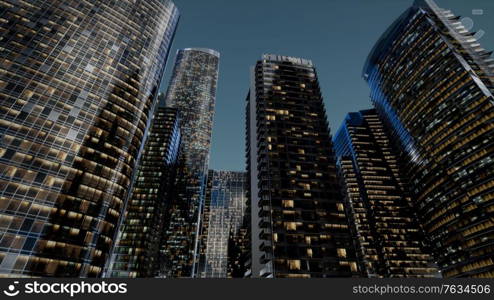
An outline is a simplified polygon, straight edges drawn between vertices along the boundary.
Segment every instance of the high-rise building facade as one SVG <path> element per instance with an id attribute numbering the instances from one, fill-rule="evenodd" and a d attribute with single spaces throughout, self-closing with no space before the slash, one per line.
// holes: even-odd
<path id="1" fill-rule="evenodd" d="M 7 1 L 0 2 L 1 35 L 0 114 L 0 276 L 51 276 L 100 277 L 108 260 L 126 203 L 133 174 L 155 104 L 156 96 L 172 39 L 178 20 L 178 11 L 171 1 L 158 0 L 142 1 L 107 1 L 85 0 L 75 2 L 62 0 L 44 1 Z"/>
<path id="2" fill-rule="evenodd" d="M 162 245 L 164 231 L 167 225 L 169 203 L 173 194 L 173 186 L 177 169 L 180 141 L 180 134 L 178 112 L 175 108 L 158 107 L 154 115 L 153 121 L 139 165 L 139 169 L 133 187 L 132 194 L 127 206 L 125 218 L 117 239 L 117 244 L 113 252 L 110 269 L 108 273 L 108 277 L 123 277 L 138 278 L 159 276 L 161 268 L 160 252 Z"/>
<path id="3" fill-rule="evenodd" d="M 176 183 L 177 194 L 174 198 L 171 209 L 170 224 L 166 232 L 166 239 L 163 251 L 164 251 L 165 266 L 162 276 L 169 277 L 188 277 L 195 276 L 197 268 L 198 241 L 201 213 L 205 195 L 214 112 L 219 66 L 220 54 L 214 50 L 199 48 L 189 48 L 178 51 L 174 69 L 165 102 L 167 106 L 178 109 L 180 116 L 180 126 L 182 135 L 181 150 L 181 172 Z"/>
<path id="4" fill-rule="evenodd" d="M 250 188 L 252 254 L 252 277 L 341 277 L 357 275 L 358 270 L 343 201 L 337 177 L 336 166 L 328 124 L 315 68 L 310 60 L 276 55 L 264 55 L 252 70 L 250 91 L 247 100 L 247 166 Z"/>
<path id="5" fill-rule="evenodd" d="M 250 225 L 251 217 L 249 213 L 250 209 L 247 198 L 244 214 L 241 224 L 236 230 L 230 230 L 230 233 L 228 243 L 228 249 L 227 278 L 244 278 L 251 277 L 251 250 Z M 246 196 L 249 194 L 246 190 Z"/>
<path id="6" fill-rule="evenodd" d="M 205 278 L 228 278 L 228 265 L 229 243 L 230 239 L 236 239 L 235 233 L 238 233 L 242 224 L 246 208 L 246 172 L 222 171 L 211 170 L 209 171 L 205 203 L 203 213 L 203 218 L 201 234 L 200 256 L 198 270 L 198 277 Z"/>
<path id="7" fill-rule="evenodd" d="M 402 177 L 402 172 L 395 149 L 389 138 L 385 128 L 375 110 L 366 110 L 358 112 L 349 113 L 343 122 L 334 139 L 335 152 L 346 198 L 346 208 L 351 220 L 352 235 L 356 246 L 358 260 L 364 277 L 433 277 L 437 275 L 437 270 L 433 265 L 433 261 L 424 242 L 424 236 L 411 202 L 405 183 Z"/>
<path id="8" fill-rule="evenodd" d="M 440 8 L 431 0 L 416 0 L 414 5 L 401 15 L 382 36 L 370 54 L 364 69 L 364 76 L 371 88 L 371 98 L 379 114 L 392 131 L 394 139 L 399 141 L 409 178 L 411 195 L 443 276 L 448 277 L 494 277 L 494 240 L 493 236 L 494 190 L 494 99 L 494 61 L 472 35 L 451 12 Z"/>

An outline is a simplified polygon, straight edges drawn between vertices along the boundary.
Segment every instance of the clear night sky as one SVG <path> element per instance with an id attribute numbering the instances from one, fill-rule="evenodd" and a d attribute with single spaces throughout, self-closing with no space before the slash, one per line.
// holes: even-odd
<path id="1" fill-rule="evenodd" d="M 412 4 L 414 0 L 307 0 L 303 1 L 289 0 L 173 0 L 180 9 L 181 17 L 162 88 L 166 90 L 177 48 L 202 47 L 215 49 L 221 53 L 220 70 L 213 134 L 210 168 L 220 170 L 243 170 L 245 166 L 245 123 L 244 118 L 246 97 L 249 85 L 249 69 L 263 53 L 270 53 L 312 59 L 317 68 L 332 134 L 337 130 L 346 113 L 371 107 L 368 88 L 361 76 L 363 65 L 369 52 L 380 36 L 395 19 Z M 473 31 L 485 30 L 485 34 L 480 40 L 481 45 L 488 50 L 494 50 L 494 0 L 436 0 L 439 6 L 450 9 L 456 14 L 474 21 Z M 483 9 L 483 15 L 473 14 L 473 9 Z"/>

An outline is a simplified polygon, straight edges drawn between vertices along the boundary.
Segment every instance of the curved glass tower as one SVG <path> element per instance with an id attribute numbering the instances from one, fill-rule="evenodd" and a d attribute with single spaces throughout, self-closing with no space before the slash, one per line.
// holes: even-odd
<path id="1" fill-rule="evenodd" d="M 394 136 L 401 146 L 407 166 L 414 202 L 444 277 L 494 277 L 494 223 L 493 219 L 494 203 L 494 60 L 490 57 L 491 53 L 484 50 L 473 36 L 451 12 L 440 8 L 431 0 L 417 0 L 384 34 L 372 51 L 364 69 L 364 76 L 371 88 L 371 98 L 383 120 L 392 128 Z"/>
<path id="2" fill-rule="evenodd" d="M 177 194 L 171 204 L 170 213 L 170 225 L 165 235 L 164 250 L 164 271 L 161 275 L 165 277 L 191 277 L 195 272 L 196 260 L 198 252 L 198 237 L 201 212 L 204 200 L 209 161 L 209 157 L 219 66 L 220 54 L 213 50 L 201 48 L 186 48 L 178 51 L 172 76 L 165 101 L 166 106 L 178 109 L 180 117 L 180 128 L 182 136 L 180 161 L 182 166 L 180 175 L 175 185 Z"/>
<path id="3" fill-rule="evenodd" d="M 0 95 L 0 276 L 100 277 L 107 261 L 125 208 L 134 170 L 155 104 L 156 95 L 178 19 L 178 12 L 172 1 L 162 0 L 136 1 L 100 1 L 90 0 L 72 1 L 55 0 L 51 1 L 2 1 L 0 13 L 1 54 Z"/>

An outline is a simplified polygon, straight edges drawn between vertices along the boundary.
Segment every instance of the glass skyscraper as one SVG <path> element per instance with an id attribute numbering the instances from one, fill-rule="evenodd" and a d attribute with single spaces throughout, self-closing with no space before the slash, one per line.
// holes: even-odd
<path id="1" fill-rule="evenodd" d="M 222 171 L 209 170 L 205 203 L 203 213 L 203 218 L 201 236 L 201 241 L 198 277 L 207 278 L 228 278 L 228 267 L 229 245 L 230 239 L 235 239 L 241 227 L 246 208 L 246 172 Z"/>
<path id="2" fill-rule="evenodd" d="M 164 255 L 164 268 L 162 276 L 167 277 L 189 277 L 194 276 L 196 272 L 201 211 L 203 206 L 209 161 L 209 157 L 219 66 L 220 54 L 214 50 L 199 48 L 189 48 L 178 51 L 172 76 L 165 101 L 167 106 L 175 108 L 179 111 L 180 119 L 180 128 L 182 136 L 180 161 L 182 166 L 180 173 L 175 184 L 177 191 L 170 206 L 170 224 L 166 231 L 163 251 Z"/>
<path id="3" fill-rule="evenodd" d="M 129 187 L 154 107 L 158 89 L 178 19 L 178 11 L 171 1 L 160 0 L 138 1 L 53 0 L 49 1 L 0 1 L 1 68 L 0 84 L 0 276 L 48 276 L 99 277 L 107 263 L 127 200 Z"/>
<path id="4" fill-rule="evenodd" d="M 326 114 L 315 68 L 310 60 L 276 55 L 264 55 L 251 70 L 251 86 L 247 101 L 247 166 L 250 188 L 252 255 L 252 277 L 299 277 L 303 278 L 316 277 L 342 277 L 359 275 L 343 200 L 337 178 L 335 159 Z"/>
<path id="5" fill-rule="evenodd" d="M 249 202 L 247 197 L 246 202 L 246 206 L 240 226 L 235 230 L 230 230 L 230 235 L 228 241 L 228 253 L 227 276 L 229 278 L 242 278 L 251 277 L 251 253 L 250 222 L 251 220 Z M 246 195 L 248 198 L 248 189 L 246 186 Z"/>
<path id="6" fill-rule="evenodd" d="M 178 112 L 175 108 L 158 107 L 154 117 L 150 132 L 139 165 L 139 170 L 136 177 L 131 197 L 127 206 L 126 215 L 117 240 L 117 245 L 114 250 L 108 277 L 124 277 L 136 278 L 160 276 L 160 252 L 163 240 L 163 234 L 167 224 L 167 210 L 173 191 L 173 184 L 175 179 L 179 154 L 180 138 Z"/>
<path id="7" fill-rule="evenodd" d="M 493 237 L 494 181 L 494 60 L 490 57 L 490 53 L 483 49 L 475 38 L 450 11 L 441 9 L 431 0 L 416 0 L 414 5 L 403 13 L 382 36 L 370 54 L 364 69 L 364 76 L 371 88 L 371 98 L 380 116 L 392 130 L 394 140 L 398 140 L 403 153 L 413 201 L 440 268 L 444 277 L 494 277 L 494 241 Z"/>
<path id="8" fill-rule="evenodd" d="M 431 257 L 424 242 L 424 236 L 411 202 L 405 183 L 402 177 L 402 170 L 394 147 L 389 138 L 385 128 L 375 110 L 365 110 L 359 112 L 349 113 L 334 138 L 335 151 L 346 197 L 346 208 L 351 220 L 352 233 L 356 247 L 358 259 L 363 275 L 367 277 L 433 277 L 437 275 L 437 269 L 433 266 Z"/>

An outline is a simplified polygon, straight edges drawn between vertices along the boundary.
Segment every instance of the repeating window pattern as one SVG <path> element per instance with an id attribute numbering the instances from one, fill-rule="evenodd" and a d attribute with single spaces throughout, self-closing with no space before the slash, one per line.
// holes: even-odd
<path id="1" fill-rule="evenodd" d="M 492 215 L 494 208 L 494 102 L 494 61 L 454 15 L 449 11 L 441 9 L 431 0 L 417 0 L 390 28 L 380 40 L 369 57 L 363 74 L 371 88 L 371 98 L 381 117 L 393 131 L 394 137 L 403 149 L 412 195 L 442 274 L 446 277 L 494 277 L 494 243 Z"/>
<path id="2" fill-rule="evenodd" d="M 242 224 L 246 208 L 246 176 L 245 172 L 222 171 L 216 171 L 210 170 L 208 174 L 208 181 L 204 208 L 201 237 L 201 249 L 199 264 L 198 276 L 204 278 L 227 278 L 229 273 L 228 266 L 229 249 L 230 239 L 236 239 L 235 235 L 239 230 Z"/>
<path id="3" fill-rule="evenodd" d="M 178 109 L 180 116 L 180 127 L 182 136 L 180 164 L 180 173 L 175 184 L 177 191 L 170 209 L 170 224 L 166 231 L 166 238 L 163 250 L 164 254 L 165 266 L 162 276 L 169 277 L 188 277 L 195 276 L 197 263 L 198 247 L 198 234 L 200 227 L 200 215 L 204 200 L 209 161 L 209 157 L 219 66 L 219 53 L 213 50 L 198 48 L 189 48 L 178 51 L 174 69 L 165 100 L 167 106 Z"/>
<path id="4" fill-rule="evenodd" d="M 168 217 L 167 211 L 173 191 L 173 182 L 176 175 L 180 142 L 178 111 L 174 108 L 158 107 L 147 140 L 139 165 L 139 170 L 134 183 L 132 195 L 127 206 L 126 215 L 120 230 L 117 244 L 113 253 L 111 268 L 109 273 L 109 277 L 123 277 L 138 278 L 155 277 L 160 275 L 161 267 L 160 253 L 164 236 L 163 232 L 167 225 Z"/>
<path id="5" fill-rule="evenodd" d="M 349 231 L 346 213 L 341 207 L 343 202 L 336 174 L 336 167 L 332 144 L 322 97 L 315 69 L 311 61 L 297 58 L 265 54 L 252 70 L 251 87 L 247 102 L 247 151 L 252 223 L 252 277 L 344 277 L 358 274 L 354 251 Z"/>
<path id="6" fill-rule="evenodd" d="M 130 1 L 64 0 L 32 1 L 0 0 L 0 58 L 1 62 L 0 85 L 0 276 L 53 276 L 94 277 L 101 276 L 111 250 L 128 194 L 128 190 L 154 105 L 165 62 L 178 19 L 178 12 L 171 1 Z"/>
<path id="7" fill-rule="evenodd" d="M 367 277 L 433 277 L 438 275 L 424 241 L 424 236 L 411 202 L 402 174 L 403 170 L 386 130 L 375 110 L 366 110 L 348 114 L 335 137 L 334 142 L 341 177 L 346 198 L 346 209 L 351 219 L 352 233 L 357 250 L 357 254 L 363 275 Z"/>

